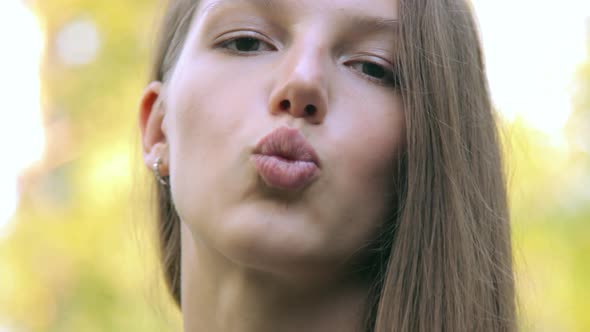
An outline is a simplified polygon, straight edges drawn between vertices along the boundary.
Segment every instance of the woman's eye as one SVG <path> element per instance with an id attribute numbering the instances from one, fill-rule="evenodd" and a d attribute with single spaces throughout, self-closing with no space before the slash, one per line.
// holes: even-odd
<path id="1" fill-rule="evenodd" d="M 220 47 L 233 51 L 237 53 L 251 53 L 265 51 L 274 50 L 274 47 L 267 43 L 257 38 L 253 37 L 236 37 L 220 44 Z"/>
<path id="2" fill-rule="evenodd" d="M 392 69 L 389 69 L 382 65 L 377 64 L 373 62 L 361 61 L 357 61 L 350 66 L 355 70 L 368 77 L 371 81 L 376 81 L 381 84 L 388 85 L 396 85 L 396 80 L 395 75 Z"/>

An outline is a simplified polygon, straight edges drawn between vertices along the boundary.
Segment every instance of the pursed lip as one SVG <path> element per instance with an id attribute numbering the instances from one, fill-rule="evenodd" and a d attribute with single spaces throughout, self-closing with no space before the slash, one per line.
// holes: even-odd
<path id="1" fill-rule="evenodd" d="M 276 129 L 261 139 L 256 146 L 253 152 L 255 154 L 280 157 L 292 161 L 303 161 L 312 162 L 319 168 L 321 167 L 320 160 L 315 150 L 307 141 L 300 132 L 299 130 L 283 126 Z"/>

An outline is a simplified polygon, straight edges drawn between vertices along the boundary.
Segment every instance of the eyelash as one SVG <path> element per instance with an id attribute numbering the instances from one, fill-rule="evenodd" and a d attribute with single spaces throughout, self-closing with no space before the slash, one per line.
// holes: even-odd
<path id="1" fill-rule="evenodd" d="M 252 56 L 269 50 L 276 51 L 277 49 L 269 43 L 255 35 L 251 34 L 244 34 L 227 39 L 215 45 L 216 48 L 220 48 L 230 53 L 245 56 Z M 397 87 L 399 84 L 399 80 L 395 71 L 387 66 L 374 61 L 363 61 L 357 60 L 355 61 L 350 61 L 346 64 L 359 74 L 371 82 L 380 85 Z M 235 49 L 231 49 L 229 46 L 240 40 L 244 40 L 249 39 L 258 43 L 270 46 L 267 50 L 258 51 L 242 51 Z M 350 64 L 363 65 L 374 65 L 379 67 L 385 74 L 385 79 L 381 79 L 364 73 L 362 69 L 356 69 L 355 66 L 351 66 Z"/>
<path id="2" fill-rule="evenodd" d="M 227 50 L 230 52 L 246 56 L 254 55 L 262 51 L 248 52 L 236 50 L 230 50 L 227 46 L 236 41 L 244 39 L 251 39 L 264 44 L 269 45 L 271 50 L 277 50 L 270 43 L 264 40 L 253 34 L 242 34 L 244 35 L 235 36 L 221 42 L 216 45 L 217 48 L 222 48 Z"/>
<path id="3" fill-rule="evenodd" d="M 383 65 L 376 62 L 370 61 L 362 61 L 359 60 L 351 62 L 357 65 L 374 65 L 379 67 L 383 71 L 385 75 L 384 79 L 379 78 L 363 73 L 363 70 L 354 68 L 353 70 L 357 71 L 361 75 L 367 79 L 379 85 L 397 87 L 399 86 L 399 79 L 397 78 L 397 74 L 393 68 L 389 69 L 388 66 Z"/>

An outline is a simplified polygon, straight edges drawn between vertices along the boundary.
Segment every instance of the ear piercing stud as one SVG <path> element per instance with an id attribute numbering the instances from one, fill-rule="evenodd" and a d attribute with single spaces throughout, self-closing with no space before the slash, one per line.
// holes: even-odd
<path id="1" fill-rule="evenodd" d="M 162 158 L 160 157 L 158 157 L 154 163 L 152 167 L 154 174 L 159 183 L 166 187 L 169 186 L 168 178 L 170 178 L 167 176 L 165 177 L 161 176 L 159 169 L 161 164 L 162 164 Z"/>

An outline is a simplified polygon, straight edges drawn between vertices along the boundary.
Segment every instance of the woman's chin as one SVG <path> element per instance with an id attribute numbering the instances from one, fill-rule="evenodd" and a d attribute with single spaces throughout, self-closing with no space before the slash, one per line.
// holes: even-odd
<path id="1" fill-rule="evenodd" d="M 250 207 L 243 207 L 238 209 L 230 210 L 221 218 L 219 222 L 211 227 L 215 231 L 205 234 L 211 237 L 207 242 L 214 246 L 217 251 L 230 261 L 240 266 L 274 274 L 287 275 L 317 273 L 322 267 L 329 266 L 331 258 L 327 256 L 326 237 L 321 226 L 313 222 L 305 213 L 293 210 L 278 212 L 273 210 Z"/>

